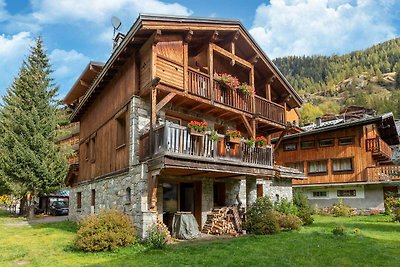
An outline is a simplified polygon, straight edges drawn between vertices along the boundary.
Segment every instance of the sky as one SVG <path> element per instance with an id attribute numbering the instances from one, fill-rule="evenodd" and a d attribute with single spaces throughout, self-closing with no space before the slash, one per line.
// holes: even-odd
<path id="1" fill-rule="evenodd" d="M 30 47 L 38 36 L 42 37 L 54 71 L 53 78 L 60 87 L 59 98 L 64 97 L 90 60 L 105 62 L 111 54 L 113 29 L 111 23 L 111 16 L 117 16 L 122 22 L 121 32 L 125 33 L 135 21 L 140 13 L 147 13 L 204 17 L 239 19 L 270 58 L 294 55 L 323 55 L 342 54 L 366 48 L 374 44 L 400 36 L 400 0 L 272 0 L 268 1 L 248 0 L 244 1 L 222 0 L 102 0 L 0 0 L 0 96 L 5 94 L 5 90 L 10 86 L 20 67 L 24 58 L 28 55 Z"/>

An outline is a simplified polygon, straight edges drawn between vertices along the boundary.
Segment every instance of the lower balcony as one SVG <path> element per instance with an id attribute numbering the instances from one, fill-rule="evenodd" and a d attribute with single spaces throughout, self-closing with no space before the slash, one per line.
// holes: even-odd
<path id="1" fill-rule="evenodd" d="M 391 159 L 392 157 L 392 150 L 388 144 L 383 141 L 380 137 L 376 137 L 376 138 L 367 139 L 366 142 L 366 150 L 372 152 L 372 155 L 375 160 L 380 161 L 386 161 Z"/>
<path id="2" fill-rule="evenodd" d="M 273 167 L 272 147 L 270 146 L 263 148 L 249 146 L 242 140 L 237 143 L 228 142 L 224 135 L 218 135 L 218 140 L 213 141 L 210 133 L 205 133 L 204 135 L 192 134 L 188 128 L 183 126 L 168 123 L 155 129 L 152 139 L 149 132 L 143 134 L 140 140 L 140 161 L 155 159 L 166 156 L 181 160 L 179 162 L 188 162 L 185 167 L 190 168 L 189 162 L 196 163 L 191 167 L 196 166 L 200 169 L 203 168 L 220 170 L 224 169 L 228 172 L 232 171 L 234 173 L 243 167 L 248 167 L 247 171 L 240 170 L 241 173 L 257 175 L 258 174 L 262 175 L 263 171 L 251 169 L 261 168 L 268 169 L 264 174 L 270 174 Z M 222 165 L 230 165 L 233 167 L 222 167 Z"/>
<path id="3" fill-rule="evenodd" d="M 368 182 L 378 182 L 387 181 L 400 180 L 400 166 L 392 165 L 388 165 L 386 166 L 368 167 L 366 170 L 366 178 Z"/>

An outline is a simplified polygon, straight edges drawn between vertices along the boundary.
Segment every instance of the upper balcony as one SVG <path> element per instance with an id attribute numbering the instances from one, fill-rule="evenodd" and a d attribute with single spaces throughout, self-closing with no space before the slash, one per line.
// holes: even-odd
<path id="1" fill-rule="evenodd" d="M 177 56 L 170 51 L 154 48 L 147 52 L 141 52 L 140 81 L 141 95 L 149 94 L 151 82 L 155 78 L 159 78 L 158 93 L 159 99 L 169 94 L 174 105 L 199 111 L 218 117 L 240 118 L 244 116 L 250 119 L 256 119 L 261 127 L 268 128 L 271 132 L 281 130 L 286 126 L 286 112 L 285 103 L 281 104 L 276 103 L 271 100 L 271 82 L 265 77 L 261 80 L 255 80 L 254 68 L 253 64 L 214 44 L 210 43 L 205 49 L 195 52 L 184 48 L 182 54 Z M 236 89 L 230 89 L 223 86 L 214 76 L 225 72 L 235 77 L 243 84 L 247 84 L 255 90 L 246 93 Z"/>
<path id="2" fill-rule="evenodd" d="M 366 151 L 368 151 L 372 152 L 372 155 L 375 160 L 380 161 L 386 161 L 391 159 L 392 157 L 392 150 L 389 145 L 385 142 L 379 137 L 368 139 L 366 141 Z"/>

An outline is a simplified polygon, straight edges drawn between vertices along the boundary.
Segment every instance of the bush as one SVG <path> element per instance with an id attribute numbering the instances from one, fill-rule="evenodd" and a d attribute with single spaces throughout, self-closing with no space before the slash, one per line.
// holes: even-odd
<path id="1" fill-rule="evenodd" d="M 92 215 L 85 218 L 80 221 L 78 231 L 74 243 L 81 250 L 89 252 L 104 251 L 108 251 L 116 249 L 116 248 L 133 244 L 136 239 L 135 234 L 135 230 L 131 220 L 128 216 L 119 211 L 113 210 L 105 210 L 96 215 Z"/>
<path id="2" fill-rule="evenodd" d="M 279 221 L 278 223 L 279 212 L 272 210 L 273 206 L 272 203 L 268 197 L 264 197 L 262 198 L 258 198 L 254 204 L 250 208 L 246 214 L 246 221 L 244 224 L 244 228 L 250 233 L 259 235 L 264 234 L 271 234 L 278 233 L 280 230 Z"/>
<path id="3" fill-rule="evenodd" d="M 303 223 L 301 219 L 295 215 L 291 214 L 287 214 L 281 213 L 278 218 L 278 220 L 279 224 L 282 229 L 291 230 L 296 230 L 300 229 Z"/>
<path id="4" fill-rule="evenodd" d="M 389 215 L 393 215 L 394 209 L 399 206 L 400 206 L 399 202 L 400 202 L 398 199 L 392 196 L 390 197 L 388 197 L 384 200 L 385 214 Z"/>
<path id="5" fill-rule="evenodd" d="M 400 206 L 397 206 L 397 207 L 393 209 L 393 221 L 395 221 L 400 222 Z"/>
<path id="6" fill-rule="evenodd" d="M 344 225 L 340 224 L 341 225 L 337 225 L 332 231 L 333 234 L 337 236 L 342 236 L 346 234 Z"/>
<path id="7" fill-rule="evenodd" d="M 298 209 L 297 208 L 293 203 L 294 202 L 289 201 L 285 198 L 284 198 L 280 201 L 278 201 L 274 203 L 274 209 L 279 212 L 286 214 L 291 214 L 295 215 L 298 213 Z"/>
<path id="8" fill-rule="evenodd" d="M 147 237 L 146 242 L 149 247 L 157 249 L 161 249 L 165 248 L 166 244 L 172 240 L 170 240 L 171 238 L 168 229 L 164 224 L 159 223 L 155 223 L 146 231 L 147 233 Z"/>
<path id="9" fill-rule="evenodd" d="M 341 199 L 340 198 L 338 204 L 333 204 L 331 210 L 333 215 L 338 217 L 343 216 L 350 216 L 351 214 L 351 207 L 343 204 L 343 200 Z"/>
<path id="10" fill-rule="evenodd" d="M 308 225 L 312 224 L 314 219 L 312 218 L 310 205 L 308 199 L 306 195 L 302 193 L 296 193 L 294 196 L 293 202 L 297 207 L 298 211 L 297 215 L 302 221 L 304 225 Z"/>

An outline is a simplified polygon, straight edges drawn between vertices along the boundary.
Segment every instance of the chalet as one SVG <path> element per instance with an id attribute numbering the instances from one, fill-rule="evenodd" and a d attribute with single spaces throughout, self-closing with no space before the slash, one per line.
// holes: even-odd
<path id="1" fill-rule="evenodd" d="M 192 213 L 201 228 L 204 224 L 208 214 L 214 207 L 237 205 L 244 209 L 256 200 L 257 196 L 269 195 L 275 199 L 281 197 L 292 198 L 291 179 L 303 177 L 302 173 L 294 169 L 274 165 L 272 148 L 270 143 L 259 148 L 244 140 L 264 136 L 267 141 L 271 134 L 285 130 L 288 121 L 299 121 L 295 109 L 301 106 L 302 100 L 275 66 L 255 42 L 239 21 L 182 17 L 140 15 L 129 31 L 118 41 L 111 56 L 101 69 L 96 69 L 89 65 L 72 88 L 65 101 L 72 107 L 71 121 L 80 123 L 79 150 L 79 167 L 71 170 L 66 180 L 67 185 L 71 186 L 70 201 L 70 213 L 71 219 L 110 208 L 116 208 L 131 214 L 139 235 L 144 236 L 147 227 L 157 220 L 161 220 L 170 227 L 175 212 L 184 211 Z M 91 71 L 99 71 L 96 75 L 89 76 Z M 196 131 L 193 125 L 203 127 Z"/>
<path id="2" fill-rule="evenodd" d="M 400 173 L 400 167 L 393 164 L 391 146 L 399 144 L 399 137 L 392 113 L 377 116 L 374 111 L 352 107 L 337 116 L 330 116 L 330 119 L 317 119 L 317 123 L 306 127 L 306 132 L 288 135 L 282 138 L 276 152 L 276 163 L 295 168 L 303 172 L 309 179 L 293 181 L 294 190 L 306 192 L 312 205 L 317 204 L 319 208 L 327 207 L 338 202 L 339 198 L 352 207 L 360 209 L 377 209 L 382 210 L 384 206 L 384 197 L 391 194 L 395 194 L 399 191 Z"/>

